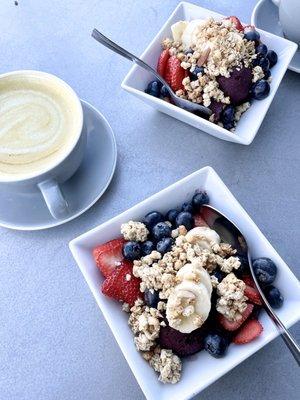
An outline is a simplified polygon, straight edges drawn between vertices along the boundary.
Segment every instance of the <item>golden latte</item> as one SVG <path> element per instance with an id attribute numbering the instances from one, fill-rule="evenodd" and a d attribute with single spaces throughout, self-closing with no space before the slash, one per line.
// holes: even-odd
<path id="1" fill-rule="evenodd" d="M 52 167 L 66 155 L 73 147 L 76 142 L 80 132 L 81 116 L 78 100 L 69 87 L 55 77 L 37 73 L 20 73 L 0 77 L 0 179 L 9 180 L 21 179 L 41 173 Z"/>

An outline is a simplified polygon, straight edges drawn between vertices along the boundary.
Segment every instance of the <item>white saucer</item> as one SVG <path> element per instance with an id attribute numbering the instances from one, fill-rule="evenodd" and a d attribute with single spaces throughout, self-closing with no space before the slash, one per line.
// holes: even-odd
<path id="1" fill-rule="evenodd" d="M 255 7 L 252 13 L 251 22 L 254 25 L 258 28 L 269 32 L 274 34 L 278 36 L 284 37 L 282 28 L 279 22 L 279 16 L 278 7 L 270 0 L 260 0 Z M 289 65 L 289 69 L 295 72 L 300 73 L 300 49 L 298 49 Z"/>
<path id="2" fill-rule="evenodd" d="M 0 193 L 0 226 L 12 229 L 21 230 L 37 230 L 49 228 L 63 224 L 77 217 L 86 211 L 100 198 L 107 188 L 113 176 L 116 164 L 117 154 L 116 144 L 113 132 L 108 122 L 98 110 L 85 101 L 81 101 L 83 107 L 85 123 L 87 131 L 87 147 L 83 162 L 79 168 L 73 176 L 61 186 L 62 191 L 70 207 L 70 213 L 67 218 L 59 220 L 55 220 L 50 214 L 40 193 L 28 194 L 14 194 Z"/>

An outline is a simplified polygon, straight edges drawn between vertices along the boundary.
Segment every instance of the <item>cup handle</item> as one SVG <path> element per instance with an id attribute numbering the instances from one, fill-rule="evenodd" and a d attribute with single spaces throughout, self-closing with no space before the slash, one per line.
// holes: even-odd
<path id="1" fill-rule="evenodd" d="M 64 197 L 58 184 L 55 179 L 49 179 L 39 183 L 38 186 L 42 194 L 51 215 L 56 219 L 60 219 L 67 216 L 69 213 L 69 207 L 67 202 Z"/>
<path id="2" fill-rule="evenodd" d="M 273 3 L 278 7 L 279 7 L 280 3 L 281 0 L 272 0 Z"/>

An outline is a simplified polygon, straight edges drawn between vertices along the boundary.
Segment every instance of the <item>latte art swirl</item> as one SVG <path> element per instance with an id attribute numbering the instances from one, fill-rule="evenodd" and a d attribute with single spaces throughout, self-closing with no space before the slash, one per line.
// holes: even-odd
<path id="1" fill-rule="evenodd" d="M 46 74 L 33 71 L 8 74 L 0 77 L 0 180 L 8 181 L 18 179 L 25 179 L 47 171 L 62 161 L 75 144 L 79 136 L 82 125 L 82 113 L 80 104 L 76 96 L 70 88 L 56 77 Z"/>
<path id="2" fill-rule="evenodd" d="M 64 132 L 62 131 L 64 124 L 64 116 L 54 101 L 48 95 L 34 91 L 18 90 L 0 96 L 0 119 L 1 123 L 0 130 L 0 162 L 11 164 L 25 164 L 37 160 L 45 158 L 56 150 L 64 140 Z"/>

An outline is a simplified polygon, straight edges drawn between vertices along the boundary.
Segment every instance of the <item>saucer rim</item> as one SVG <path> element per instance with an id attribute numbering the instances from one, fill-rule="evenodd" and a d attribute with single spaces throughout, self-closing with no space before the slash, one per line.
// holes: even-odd
<path id="1" fill-rule="evenodd" d="M 271 0 L 259 0 L 257 4 L 255 6 L 252 12 L 251 17 L 251 24 L 256 26 L 257 20 L 257 16 L 259 12 L 260 9 L 265 2 L 269 2 Z M 296 73 L 300 73 L 300 63 L 298 67 L 291 65 L 293 59 L 292 59 L 288 67 L 288 69 Z M 258 26 L 259 29 L 266 30 L 262 27 L 260 27 Z M 284 36 L 275 35 L 278 36 L 284 38 Z M 276 34 L 272 32 L 269 32 L 274 35 Z M 300 47 L 297 51 L 299 52 L 300 51 Z M 295 55 L 297 53 L 296 51 Z"/>
<path id="2" fill-rule="evenodd" d="M 0 227 L 6 228 L 11 230 L 22 231 L 35 231 L 44 230 L 56 227 L 67 223 L 75 219 L 83 214 L 88 210 L 100 199 L 107 189 L 111 182 L 115 172 L 117 161 L 117 145 L 113 129 L 112 128 L 108 121 L 104 116 L 98 109 L 88 102 L 82 99 L 80 99 L 81 104 L 86 107 L 92 109 L 93 112 L 99 115 L 99 116 L 103 121 L 109 133 L 109 135 L 112 141 L 113 149 L 112 155 L 113 159 L 113 163 L 111 169 L 110 175 L 106 183 L 103 187 L 99 193 L 88 206 L 66 218 L 61 220 L 57 220 L 53 219 L 50 223 L 33 226 L 27 226 L 7 223 L 0 221 Z"/>

